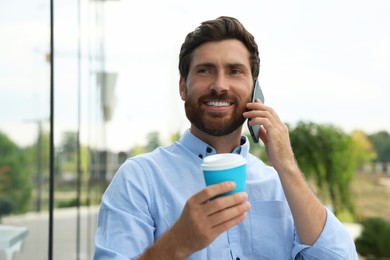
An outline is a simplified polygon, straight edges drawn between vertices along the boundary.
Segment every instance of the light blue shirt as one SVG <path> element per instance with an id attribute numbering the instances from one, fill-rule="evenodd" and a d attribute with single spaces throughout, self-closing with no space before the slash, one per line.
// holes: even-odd
<path id="1" fill-rule="evenodd" d="M 194 136 L 190 131 L 186 131 L 182 138 L 177 142 L 165 148 L 158 148 L 150 153 L 130 158 L 120 167 L 103 196 L 98 217 L 98 226 L 95 241 L 95 252 L 94 259 L 135 259 L 140 255 L 170 228 L 179 217 L 187 200 L 196 193 L 205 188 L 205 184 L 201 168 L 202 158 L 216 153 L 215 149 Z M 355 245 L 343 226 L 331 212 L 327 211 L 327 220 L 321 235 L 313 246 L 308 246 L 301 244 L 297 236 L 291 212 L 283 191 L 277 172 L 249 153 L 249 143 L 246 138 L 242 136 L 242 145 L 232 151 L 241 154 L 247 161 L 247 182 L 246 187 L 249 200 L 252 206 L 243 222 L 223 233 L 218 237 L 206 248 L 191 255 L 188 259 L 235 259 L 333 259 L 357 259 Z"/>

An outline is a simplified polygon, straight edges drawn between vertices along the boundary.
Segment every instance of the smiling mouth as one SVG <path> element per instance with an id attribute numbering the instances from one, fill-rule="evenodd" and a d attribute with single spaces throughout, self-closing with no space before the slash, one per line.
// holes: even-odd
<path id="1" fill-rule="evenodd" d="M 207 104 L 206 105 L 214 107 L 227 107 L 233 104 L 231 102 L 219 101 L 209 101 L 205 103 Z"/>

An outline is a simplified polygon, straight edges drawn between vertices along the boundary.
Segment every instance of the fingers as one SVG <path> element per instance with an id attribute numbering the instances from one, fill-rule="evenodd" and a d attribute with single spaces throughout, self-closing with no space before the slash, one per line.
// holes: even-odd
<path id="1" fill-rule="evenodd" d="M 213 227 L 221 224 L 225 222 L 229 221 L 242 215 L 249 210 L 251 206 L 248 200 L 247 194 L 245 192 L 241 192 L 225 196 L 220 197 L 213 200 L 209 200 L 216 196 L 230 191 L 235 188 L 235 182 L 224 182 L 218 184 L 212 185 L 207 187 L 200 192 L 193 196 L 194 202 L 196 201 L 202 206 L 203 210 L 202 210 L 209 220 L 210 226 Z"/>
<path id="2" fill-rule="evenodd" d="M 224 182 L 217 184 L 209 186 L 203 190 L 193 196 L 192 198 L 196 204 L 201 204 L 207 202 L 218 195 L 232 191 L 236 186 L 236 184 L 232 181 L 227 181 L 229 182 Z"/>
<path id="3" fill-rule="evenodd" d="M 239 224 L 246 219 L 246 214 L 242 214 L 234 218 L 229 220 L 218 225 L 213 227 L 213 230 L 217 233 L 219 234 Z"/>
<path id="4" fill-rule="evenodd" d="M 226 226 L 225 223 L 228 222 L 232 224 L 237 223 L 234 219 L 244 217 L 245 219 L 245 213 L 251 208 L 251 204 L 247 201 L 246 200 L 242 202 L 234 205 L 230 207 L 224 208 L 221 210 L 209 216 L 209 221 L 212 228 L 215 228 L 220 225 Z"/>
<path id="5" fill-rule="evenodd" d="M 243 115 L 246 118 L 251 118 L 250 122 L 248 123 L 251 125 L 256 125 L 260 124 L 265 126 L 266 127 L 277 124 L 282 124 L 282 123 L 279 117 L 275 111 L 270 107 L 266 106 L 262 103 L 259 101 L 252 103 L 247 103 L 246 107 L 249 111 L 244 112 Z"/>
<path id="6" fill-rule="evenodd" d="M 220 197 L 210 200 L 216 196 L 233 190 L 235 187 L 235 182 L 225 182 L 209 186 L 191 197 L 187 202 L 180 217 L 172 229 L 173 234 L 177 237 L 176 241 L 180 241 L 180 246 L 191 253 L 200 250 L 208 245 L 220 234 L 230 228 L 242 222 L 245 218 L 245 213 L 250 209 L 250 205 L 247 199 L 247 194 L 242 192 Z"/>
<path id="7" fill-rule="evenodd" d="M 240 192 L 227 196 L 223 196 L 208 202 L 205 206 L 205 213 L 209 215 L 217 214 L 219 212 L 224 209 L 230 208 L 244 203 L 247 202 L 247 194 L 244 192 Z"/>
<path id="8" fill-rule="evenodd" d="M 278 139 L 282 138 L 284 140 L 289 142 L 289 137 L 288 127 L 280 119 L 276 112 L 270 107 L 266 106 L 259 101 L 252 103 L 247 103 L 247 108 L 249 111 L 243 113 L 244 118 L 250 118 L 249 125 L 262 125 L 263 127 L 261 128 L 260 135 L 261 140 L 266 144 L 270 138 L 270 137 Z"/>

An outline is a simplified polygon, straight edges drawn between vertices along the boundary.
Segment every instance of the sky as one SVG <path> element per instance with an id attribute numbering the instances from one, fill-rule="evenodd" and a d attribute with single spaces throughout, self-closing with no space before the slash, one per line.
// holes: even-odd
<path id="1" fill-rule="evenodd" d="M 267 1 L 263 0 L 219 1 L 161 1 L 157 0 L 139 1 L 105 1 L 104 7 L 106 71 L 117 73 L 118 77 L 115 88 L 116 104 L 112 120 L 106 125 L 107 143 L 112 150 L 128 150 L 131 145 L 143 142 L 146 134 L 152 131 L 159 131 L 163 137 L 178 131 L 182 132 L 189 126 L 178 90 L 179 75 L 177 67 L 179 49 L 187 33 L 193 30 L 203 21 L 225 15 L 237 17 L 254 36 L 260 51 L 260 80 L 267 104 L 273 107 L 283 121 L 292 125 L 302 120 L 334 125 L 348 132 L 358 129 L 371 133 L 383 130 L 390 131 L 390 1 L 309 1 Z M 43 47 L 31 48 L 25 46 L 43 46 L 48 40 L 47 24 L 37 17 L 47 13 L 47 1 L 37 1 L 32 6 L 34 15 L 29 14 L 28 8 L 19 11 L 22 0 L 0 2 L 0 35 L 8 35 L 8 40 L 0 42 L 0 94 L 0 128 L 12 133 L 18 140 L 22 140 L 13 126 L 16 122 L 13 117 L 29 118 L 44 109 L 35 106 L 18 113 L 21 108 L 10 103 L 17 98 L 18 103 L 30 104 L 32 87 L 26 81 L 41 83 L 47 76 L 47 65 L 36 55 L 45 51 Z M 75 34 L 75 26 L 70 18 L 75 16 L 75 1 L 56 1 L 56 50 L 60 53 L 75 53 L 75 41 L 69 41 Z M 60 108 L 71 106 L 62 103 L 60 99 L 71 100 L 75 92 L 68 89 L 69 80 L 75 80 L 67 70 L 68 66 L 65 56 L 57 55 L 58 114 L 64 123 L 63 128 L 69 127 L 72 123 L 66 124 L 67 113 L 73 110 Z M 20 68 L 33 65 L 33 69 L 22 78 L 8 77 Z M 13 113 L 4 113 L 9 106 L 14 106 Z M 39 96 L 44 102 L 49 97 Z M 21 56 L 20 49 L 25 50 L 25 55 Z"/>

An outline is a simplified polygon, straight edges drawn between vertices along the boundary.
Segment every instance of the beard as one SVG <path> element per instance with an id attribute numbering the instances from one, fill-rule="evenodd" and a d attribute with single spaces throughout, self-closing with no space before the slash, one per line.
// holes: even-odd
<path id="1" fill-rule="evenodd" d="M 243 113 L 248 110 L 246 108 L 246 103 L 250 101 L 250 97 L 240 103 L 239 99 L 235 96 L 229 96 L 227 92 L 221 94 L 217 94 L 215 90 L 212 90 L 210 94 L 202 96 L 197 100 L 188 95 L 186 96 L 185 107 L 186 115 L 189 121 L 201 131 L 210 135 L 215 136 L 222 136 L 227 135 L 231 133 L 237 129 L 242 126 L 246 119 L 243 117 Z M 222 101 L 227 100 L 233 101 L 235 107 L 233 113 L 229 114 L 223 113 L 213 113 L 208 111 L 204 111 L 201 107 L 205 100 L 218 100 Z"/>

